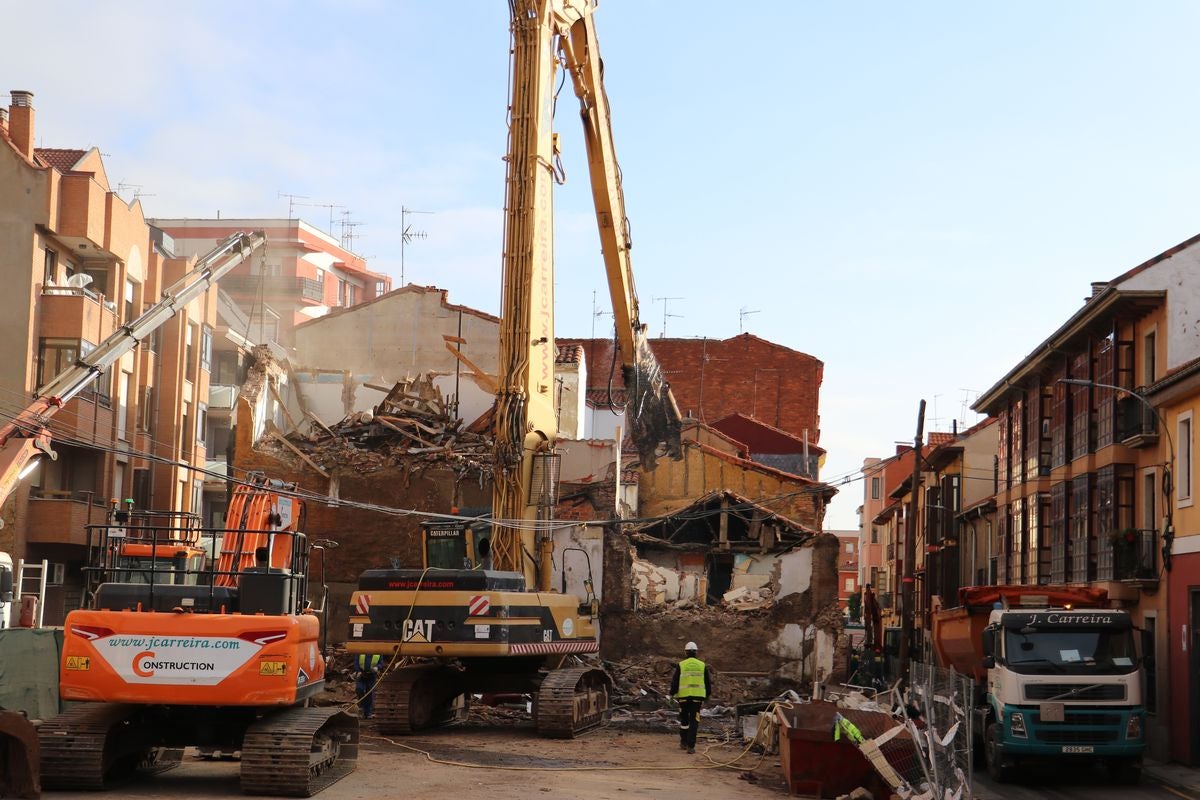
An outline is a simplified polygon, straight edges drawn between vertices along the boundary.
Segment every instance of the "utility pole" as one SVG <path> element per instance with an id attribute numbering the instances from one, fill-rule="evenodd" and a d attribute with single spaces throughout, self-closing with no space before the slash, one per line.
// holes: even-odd
<path id="1" fill-rule="evenodd" d="M 925 419 L 926 401 L 922 399 L 919 405 L 918 419 L 913 453 L 914 463 L 904 546 L 902 582 L 902 622 L 899 651 L 901 685 L 908 686 L 909 666 L 914 625 L 915 585 L 914 575 L 915 543 L 917 528 L 917 512 L 921 478 L 923 428 Z"/>

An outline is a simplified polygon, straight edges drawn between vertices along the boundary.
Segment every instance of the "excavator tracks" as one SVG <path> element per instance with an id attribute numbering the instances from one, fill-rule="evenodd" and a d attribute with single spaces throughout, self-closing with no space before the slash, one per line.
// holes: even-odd
<path id="1" fill-rule="evenodd" d="M 359 732 L 357 718 L 337 708 L 294 708 L 270 714 L 246 729 L 241 750 L 241 789 L 248 794 L 300 797 L 310 797 L 355 770 L 358 754 Z"/>
<path id="2" fill-rule="evenodd" d="M 534 717 L 539 735 L 550 738 L 572 738 L 586 731 L 604 724 L 609 718 L 611 679 L 604 670 L 588 667 L 574 667 L 551 671 L 542 682 L 537 695 Z"/>
<path id="3" fill-rule="evenodd" d="M 376 686 L 375 716 L 380 733 L 388 735 L 407 735 L 424 729 L 446 725 L 458 720 L 466 708 L 465 697 L 462 703 L 455 702 L 464 693 L 460 671 L 433 663 L 413 666 L 405 666 L 384 675 Z"/>
<path id="4" fill-rule="evenodd" d="M 38 731 L 42 788 L 59 790 L 68 789 L 101 790 L 127 780 L 136 772 L 150 773 L 164 771 L 178 765 L 182 757 L 182 749 L 155 747 L 148 740 L 146 726 L 138 722 L 144 708 L 136 705 L 101 703 L 87 703 L 71 708 L 43 724 Z"/>

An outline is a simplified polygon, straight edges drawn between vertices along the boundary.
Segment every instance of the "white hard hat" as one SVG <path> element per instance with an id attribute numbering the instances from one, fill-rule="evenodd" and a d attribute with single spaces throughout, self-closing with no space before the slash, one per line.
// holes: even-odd
<path id="1" fill-rule="evenodd" d="M 685 646 L 685 651 L 698 651 L 698 647 L 696 643 L 690 640 Z"/>

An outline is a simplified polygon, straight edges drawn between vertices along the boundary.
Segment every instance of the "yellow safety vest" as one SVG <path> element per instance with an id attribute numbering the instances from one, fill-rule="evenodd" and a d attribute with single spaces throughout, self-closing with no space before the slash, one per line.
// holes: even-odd
<path id="1" fill-rule="evenodd" d="M 679 684 L 676 698 L 706 698 L 705 683 L 705 663 L 697 658 L 687 658 L 680 662 L 679 666 L 680 670 Z"/>
<path id="2" fill-rule="evenodd" d="M 356 658 L 357 663 L 356 666 L 360 672 L 365 672 L 369 670 L 376 670 L 381 660 L 381 656 L 377 654 L 359 654 Z"/>

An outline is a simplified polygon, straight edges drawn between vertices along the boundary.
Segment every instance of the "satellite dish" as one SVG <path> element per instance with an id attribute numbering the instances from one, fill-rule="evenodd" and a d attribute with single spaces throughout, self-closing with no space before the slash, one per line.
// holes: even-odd
<path id="1" fill-rule="evenodd" d="M 93 280 L 90 275 L 83 273 L 72 275 L 66 282 L 66 286 L 72 288 L 84 288 L 91 284 Z"/>

